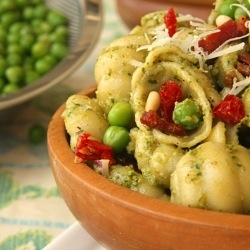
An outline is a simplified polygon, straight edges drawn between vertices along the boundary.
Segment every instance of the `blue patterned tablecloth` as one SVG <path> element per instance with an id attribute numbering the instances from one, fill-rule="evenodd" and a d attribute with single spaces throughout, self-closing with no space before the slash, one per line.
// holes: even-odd
<path id="1" fill-rule="evenodd" d="M 93 71 L 95 62 L 102 48 L 117 37 L 119 37 L 128 32 L 125 26 L 120 19 L 116 12 L 114 1 L 104 0 L 104 27 L 98 43 L 95 49 L 88 60 L 71 76 L 66 80 L 42 94 L 33 100 L 19 107 L 12 112 L 1 116 L 0 125 L 0 250 L 16 250 L 41 249 L 51 242 L 55 238 L 76 221 L 68 209 L 60 195 L 56 186 L 50 167 L 47 151 L 46 141 L 40 144 L 33 144 L 29 142 L 27 134 L 31 126 L 35 124 L 39 124 L 47 127 L 51 117 L 60 104 L 64 102 L 70 94 L 86 88 L 95 82 Z"/>

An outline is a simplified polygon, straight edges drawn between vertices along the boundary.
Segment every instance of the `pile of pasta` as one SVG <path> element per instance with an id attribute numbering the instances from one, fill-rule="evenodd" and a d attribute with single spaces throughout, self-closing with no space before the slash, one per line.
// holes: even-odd
<path id="1" fill-rule="evenodd" d="M 218 16 L 218 8 L 222 1 L 217 1 L 207 22 L 188 15 L 176 14 L 178 25 L 174 35 L 170 37 L 164 21 L 165 11 L 154 12 L 142 17 L 141 24 L 135 27 L 129 34 L 114 41 L 102 51 L 96 63 L 95 70 L 95 76 L 97 84 L 96 96 L 92 98 L 76 94 L 70 97 L 67 101 L 63 116 L 67 131 L 71 137 L 70 142 L 71 148 L 75 151 L 78 135 L 84 133 L 89 133 L 97 140 L 102 141 L 104 133 L 108 127 L 107 115 L 115 103 L 122 101 L 130 103 L 134 113 L 134 122 L 129 131 L 130 141 L 126 149 L 126 154 L 134 156 L 138 170 L 129 165 L 124 166 L 117 164 L 110 166 L 107 178 L 117 183 L 144 194 L 182 205 L 187 206 L 232 213 L 250 213 L 250 156 L 249 145 L 250 133 L 250 82 L 249 77 L 242 74 L 236 66 L 239 55 L 244 52 L 248 53 L 249 49 L 248 35 L 242 38 L 229 41 L 212 53 L 205 53 L 197 46 L 197 42 L 206 34 L 213 33 L 216 28 L 215 20 Z M 149 94 L 153 91 L 159 91 L 162 84 L 170 80 L 178 82 L 185 96 L 195 101 L 201 110 L 202 122 L 196 129 L 191 130 L 184 136 L 166 133 L 156 128 L 152 128 L 142 123 L 142 119 Z M 229 124 L 214 117 L 212 111 L 225 97 L 228 93 L 238 96 L 244 104 L 245 116 L 236 124 Z M 228 87 L 225 83 L 225 77 L 233 71 L 232 86 Z"/>

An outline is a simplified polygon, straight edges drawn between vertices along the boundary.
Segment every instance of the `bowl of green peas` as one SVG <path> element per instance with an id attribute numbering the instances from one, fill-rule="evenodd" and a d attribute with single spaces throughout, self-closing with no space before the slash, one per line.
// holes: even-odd
<path id="1" fill-rule="evenodd" d="M 86 60 L 93 49 L 99 37 L 102 25 L 102 6 L 101 1 L 85 0 L 87 1 L 75 0 L 0 0 L 0 110 L 6 110 L 25 102 L 33 98 L 49 88 L 60 82 L 71 74 Z"/>

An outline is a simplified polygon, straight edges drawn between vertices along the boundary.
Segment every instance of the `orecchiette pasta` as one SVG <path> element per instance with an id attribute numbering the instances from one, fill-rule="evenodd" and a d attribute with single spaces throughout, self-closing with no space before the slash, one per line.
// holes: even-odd
<path id="1" fill-rule="evenodd" d="M 250 205 L 249 201 L 250 197 L 250 193 L 247 184 L 250 177 L 250 168 L 248 163 L 250 159 L 249 151 L 241 146 L 231 149 L 224 144 L 213 142 L 206 142 L 185 154 L 178 163 L 175 171 L 172 176 L 171 185 L 172 194 L 171 197 L 171 202 L 193 207 L 203 208 L 227 212 L 238 213 L 249 213 L 250 209 Z"/>
<path id="2" fill-rule="evenodd" d="M 96 101 L 86 96 L 78 95 L 73 95 L 68 98 L 66 104 L 66 108 L 63 113 L 62 116 L 64 120 L 66 129 L 68 133 L 72 138 L 71 143 L 71 147 L 74 148 L 76 143 L 77 136 L 82 133 L 87 132 L 92 134 L 92 136 L 99 140 L 101 140 L 105 131 L 108 127 L 108 123 L 104 116 L 104 114 L 102 110 Z"/>
<path id="3" fill-rule="evenodd" d="M 144 177 L 153 185 L 157 185 L 162 186 L 166 188 L 170 188 L 170 177 L 174 170 L 176 165 L 179 160 L 184 154 L 182 150 L 171 144 L 162 144 L 158 143 L 151 131 L 146 131 L 138 130 L 136 135 L 135 144 L 135 151 L 134 153 L 137 160 L 138 167 L 141 171 Z"/>
<path id="4" fill-rule="evenodd" d="M 137 68 L 133 75 L 132 82 L 131 102 L 134 108 L 137 126 L 141 129 L 145 129 L 140 120 L 144 111 L 147 97 L 150 91 L 158 91 L 163 83 L 170 79 L 179 82 L 186 96 L 191 96 L 200 106 L 202 110 L 203 120 L 202 126 L 196 132 L 184 137 L 180 137 L 163 134 L 158 130 L 154 130 L 154 135 L 160 143 L 174 144 L 181 147 L 190 147 L 195 145 L 205 139 L 210 133 L 212 125 L 212 117 L 210 104 L 206 95 L 206 90 L 209 97 L 214 96 L 213 100 L 217 99 L 216 103 L 220 98 L 217 92 L 212 88 L 210 80 L 207 76 L 192 64 L 195 63 L 195 59 L 182 52 L 178 47 L 173 45 L 169 46 L 166 46 L 156 49 L 149 53 L 144 64 L 141 67 Z"/>
<path id="5" fill-rule="evenodd" d="M 119 101 L 128 101 L 130 97 L 131 87 L 131 80 L 133 73 L 136 68 L 133 62 L 139 63 L 144 61 L 146 56 L 146 51 L 137 51 L 138 46 L 140 46 L 146 43 L 145 37 L 141 35 L 132 35 L 132 34 L 116 40 L 110 46 L 103 50 L 96 63 L 95 68 L 95 76 L 97 84 L 97 89 L 96 94 L 100 105 L 106 113 L 110 110 L 113 104 Z"/>

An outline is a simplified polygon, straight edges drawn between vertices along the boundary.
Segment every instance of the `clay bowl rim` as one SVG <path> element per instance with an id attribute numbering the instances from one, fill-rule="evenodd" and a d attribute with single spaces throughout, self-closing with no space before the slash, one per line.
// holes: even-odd
<path id="1" fill-rule="evenodd" d="M 61 115 L 65 107 L 65 102 L 58 109 L 53 116 L 48 127 L 47 141 L 50 160 L 52 161 L 51 166 L 53 171 L 53 164 L 60 164 L 68 174 L 72 175 L 76 182 L 81 183 L 87 189 L 93 191 L 96 195 L 104 197 L 105 199 L 139 213 L 142 213 L 160 220 L 170 220 L 177 223 L 195 224 L 199 227 L 203 227 L 226 228 L 237 231 L 244 231 L 250 233 L 250 215 L 234 214 L 187 207 L 164 201 L 144 195 L 121 186 L 110 181 L 103 176 L 94 172 L 91 168 L 84 164 L 80 167 L 76 167 L 76 163 L 73 162 L 74 154 L 70 148 L 68 142 L 67 135 Z M 96 89 L 96 85 L 94 85 L 89 88 L 77 94 L 88 95 L 93 95 Z M 98 187 L 93 185 L 93 183 L 99 183 Z"/>

